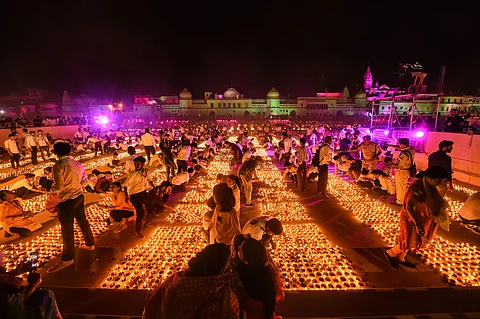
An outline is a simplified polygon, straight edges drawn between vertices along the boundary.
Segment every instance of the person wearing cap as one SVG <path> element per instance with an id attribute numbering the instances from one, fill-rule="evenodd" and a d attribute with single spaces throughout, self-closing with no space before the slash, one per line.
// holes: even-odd
<path id="1" fill-rule="evenodd" d="M 353 147 L 349 150 L 352 152 L 357 152 L 361 151 L 363 156 L 362 167 L 368 169 L 371 171 L 375 170 L 379 157 L 382 153 L 380 146 L 376 143 L 371 141 L 371 136 L 366 135 L 363 142 L 356 147 Z"/>
<path id="2" fill-rule="evenodd" d="M 395 168 L 395 182 L 397 198 L 396 199 L 396 205 L 403 205 L 408 179 L 409 181 L 411 169 L 414 164 L 415 155 L 415 151 L 409 144 L 409 139 L 405 138 L 401 138 L 398 140 L 399 146 L 393 146 L 401 151 L 397 159 L 396 163 L 391 166 Z"/>
<path id="3" fill-rule="evenodd" d="M 439 143 L 438 147 L 439 149 L 435 152 L 429 155 L 428 160 L 428 167 L 436 166 L 440 166 L 447 172 L 448 176 L 447 180 L 442 182 L 437 187 L 437 189 L 443 198 L 445 196 L 448 190 L 453 190 L 452 175 L 452 158 L 447 154 L 452 152 L 454 142 L 449 140 L 444 140 Z"/>

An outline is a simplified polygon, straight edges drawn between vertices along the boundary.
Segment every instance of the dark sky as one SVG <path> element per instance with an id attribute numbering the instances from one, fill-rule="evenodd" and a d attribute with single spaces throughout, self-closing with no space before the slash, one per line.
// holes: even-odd
<path id="1" fill-rule="evenodd" d="M 156 1 L 149 4 L 144 1 L 92 1 L 11 1 L 0 8 L 0 24 L 2 34 L 0 52 L 0 94 L 7 94 L 31 87 L 42 87 L 58 93 L 67 88 L 71 94 L 104 94 L 118 97 L 144 93 L 161 94 L 177 94 L 185 85 L 197 97 L 201 97 L 204 91 L 222 92 L 232 84 L 246 96 L 261 97 L 274 84 L 283 96 L 311 95 L 325 86 L 331 91 L 340 91 L 346 84 L 352 93 L 361 83 L 366 66 L 371 65 L 375 81 L 393 86 L 398 84 L 395 73 L 399 62 L 421 62 L 428 73 L 429 89 L 435 88 L 441 66 L 446 65 L 445 91 L 472 93 L 480 87 L 479 30 L 478 9 L 461 1 L 437 1 L 435 7 L 419 1 L 291 1 L 194 1 Z"/>

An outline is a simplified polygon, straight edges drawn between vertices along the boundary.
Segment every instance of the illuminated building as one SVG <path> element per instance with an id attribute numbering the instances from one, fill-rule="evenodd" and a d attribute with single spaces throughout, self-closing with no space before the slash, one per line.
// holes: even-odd
<path id="1" fill-rule="evenodd" d="M 191 118 L 208 117 L 212 118 L 223 117 L 241 117 L 268 118 L 272 116 L 309 116 L 332 115 L 352 115 L 357 114 L 366 115 L 366 97 L 358 94 L 351 98 L 347 87 L 342 92 L 334 93 L 318 93 L 312 97 L 300 97 L 292 99 L 282 97 L 277 89 L 273 88 L 268 92 L 264 98 L 255 98 L 247 97 L 234 88 L 228 88 L 223 94 L 204 92 L 203 99 L 194 99 L 191 92 L 185 88 L 176 96 L 162 96 L 158 97 L 138 96 L 134 97 L 133 113 L 128 115 L 143 116 L 150 116 L 154 115 L 162 117 L 187 117 Z"/>

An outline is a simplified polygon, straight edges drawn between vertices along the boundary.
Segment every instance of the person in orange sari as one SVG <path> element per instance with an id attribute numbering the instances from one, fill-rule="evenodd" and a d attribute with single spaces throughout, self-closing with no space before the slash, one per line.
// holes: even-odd
<path id="1" fill-rule="evenodd" d="M 395 268 L 399 268 L 399 264 L 412 268 L 416 268 L 415 264 L 407 262 L 405 258 L 409 250 L 418 251 L 426 247 L 429 242 L 433 239 L 439 226 L 448 231 L 450 222 L 446 209 L 446 203 L 435 187 L 447 179 L 448 175 L 442 167 L 437 166 L 433 166 L 422 172 L 417 175 L 418 179 L 409 186 L 406 193 L 405 200 L 400 213 L 400 230 L 398 238 L 398 244 L 394 247 L 385 251 L 385 256 L 390 265 Z"/>

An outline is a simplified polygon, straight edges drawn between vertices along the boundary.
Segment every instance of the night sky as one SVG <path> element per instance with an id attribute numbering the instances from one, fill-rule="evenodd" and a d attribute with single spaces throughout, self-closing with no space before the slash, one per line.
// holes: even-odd
<path id="1" fill-rule="evenodd" d="M 442 65 L 446 65 L 445 92 L 472 93 L 480 87 L 479 30 L 478 8 L 465 6 L 462 1 L 435 2 L 437 7 L 403 1 L 356 1 L 352 4 L 340 1 L 203 1 L 188 2 L 176 1 L 156 1 L 149 5 L 142 1 L 13 1 L 9 4 L 1 3 L 0 24 L 3 33 L 0 54 L 0 94 L 19 93 L 30 87 L 44 88 L 56 93 L 66 89 L 73 95 L 82 94 L 120 97 L 135 94 L 177 94 L 185 86 L 199 99 L 205 91 L 222 92 L 232 84 L 248 97 L 263 97 L 273 83 L 283 96 L 307 96 L 326 88 L 330 91 L 340 91 L 346 84 L 352 93 L 361 85 L 366 67 L 371 66 L 375 81 L 393 86 L 398 84 L 396 73 L 400 62 L 421 62 L 428 73 L 427 81 L 430 91 L 434 89 Z"/>

